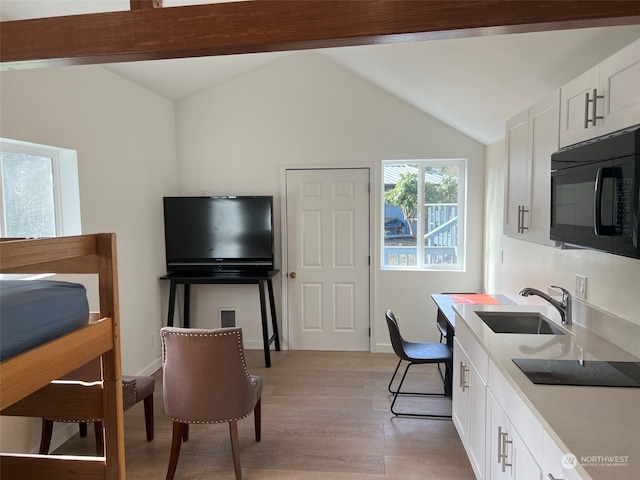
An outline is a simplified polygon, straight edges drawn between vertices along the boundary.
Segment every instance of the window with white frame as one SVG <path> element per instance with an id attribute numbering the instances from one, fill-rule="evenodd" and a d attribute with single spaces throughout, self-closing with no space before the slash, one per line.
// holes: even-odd
<path id="1" fill-rule="evenodd" d="M 431 160 L 383 161 L 382 188 L 382 217 L 381 267 L 385 269 L 418 270 L 465 270 L 466 159 L 439 159 Z"/>
<path id="2" fill-rule="evenodd" d="M 47 237 L 81 234 L 78 176 L 76 151 L 0 138 L 0 237 Z"/>

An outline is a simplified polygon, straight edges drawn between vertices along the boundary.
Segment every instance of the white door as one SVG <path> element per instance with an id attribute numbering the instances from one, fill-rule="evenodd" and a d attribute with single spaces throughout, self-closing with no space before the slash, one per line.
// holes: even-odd
<path id="1" fill-rule="evenodd" d="M 351 169 L 286 170 L 287 265 L 287 307 L 290 349 L 305 350 L 369 351 L 369 265 L 370 261 L 369 242 L 369 169 Z"/>

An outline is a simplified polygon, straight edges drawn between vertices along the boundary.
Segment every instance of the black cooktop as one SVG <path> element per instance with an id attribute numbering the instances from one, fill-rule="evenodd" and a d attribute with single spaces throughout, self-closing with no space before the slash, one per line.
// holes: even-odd
<path id="1" fill-rule="evenodd" d="M 640 388 L 640 362 L 618 362 L 596 361 L 584 361 L 582 365 L 576 360 L 540 359 L 520 359 L 514 358 L 513 361 L 534 384 L 586 386 L 619 387 L 631 387 Z"/>

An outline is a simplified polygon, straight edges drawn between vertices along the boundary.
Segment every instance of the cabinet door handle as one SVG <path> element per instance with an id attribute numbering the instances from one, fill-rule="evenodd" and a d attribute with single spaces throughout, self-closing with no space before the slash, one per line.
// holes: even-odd
<path id="1" fill-rule="evenodd" d="M 529 212 L 528 208 L 527 210 L 524 205 L 520 205 L 518 208 L 518 233 L 520 233 L 524 234 L 524 231 L 529 229 L 528 228 L 524 226 L 524 214 Z"/>
<path id="2" fill-rule="evenodd" d="M 589 105 L 590 101 L 591 101 L 589 97 L 590 93 L 586 91 L 585 96 L 585 106 L 584 123 L 584 127 L 586 130 L 589 126 L 590 119 L 589 118 Z"/>
<path id="3" fill-rule="evenodd" d="M 593 123 L 593 126 L 596 126 L 598 120 L 604 119 L 604 116 L 597 116 L 597 100 L 604 99 L 604 95 L 597 95 L 597 89 L 593 89 L 592 94 L 594 98 L 590 98 L 590 92 L 585 92 L 585 120 L 584 127 L 585 129 L 589 127 L 589 123 Z M 589 118 L 589 108 L 591 102 L 591 114 L 592 118 Z"/>
<path id="4" fill-rule="evenodd" d="M 503 449 L 503 457 L 502 468 L 502 472 L 506 472 L 506 467 L 512 468 L 512 463 L 506 463 L 508 454 L 507 445 L 511 445 L 512 441 L 508 439 L 508 433 L 504 431 L 503 436 L 503 442 L 504 440 Z"/>
<path id="5" fill-rule="evenodd" d="M 506 472 L 506 467 L 512 467 L 512 463 L 506 463 L 507 457 L 507 445 L 512 444 L 512 440 L 508 440 L 508 432 L 506 431 L 503 432 L 501 426 L 498 426 L 498 463 L 502 465 L 502 472 Z"/>
<path id="6" fill-rule="evenodd" d="M 563 479 L 557 478 L 555 477 L 550 473 L 548 475 L 549 480 L 565 480 Z"/>
<path id="7" fill-rule="evenodd" d="M 469 370 L 467 366 L 462 362 L 460 362 L 460 387 L 463 393 L 468 387 L 469 387 L 467 379 L 467 374 Z"/>

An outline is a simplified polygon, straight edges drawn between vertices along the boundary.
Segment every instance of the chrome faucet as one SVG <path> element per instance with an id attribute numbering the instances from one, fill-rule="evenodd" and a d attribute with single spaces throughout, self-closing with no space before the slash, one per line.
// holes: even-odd
<path id="1" fill-rule="evenodd" d="M 556 308 L 560 314 L 561 318 L 561 323 L 568 325 L 572 324 L 571 293 L 562 287 L 554 286 L 549 287 L 558 290 L 562 293 L 562 300 L 560 301 L 552 298 L 548 295 L 536 289 L 527 287 L 522 289 L 519 294 L 526 297 L 533 295 L 539 296 L 548 302 Z"/>

